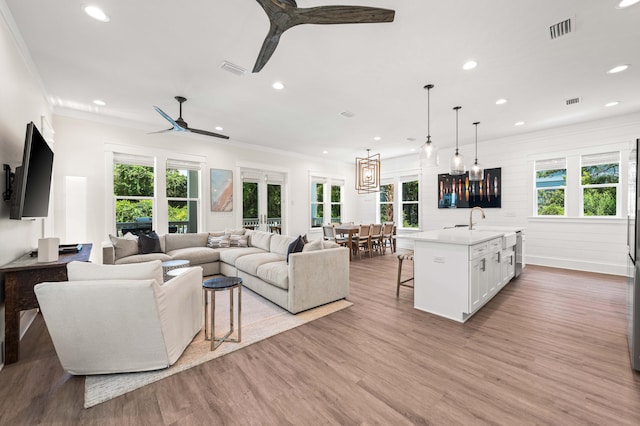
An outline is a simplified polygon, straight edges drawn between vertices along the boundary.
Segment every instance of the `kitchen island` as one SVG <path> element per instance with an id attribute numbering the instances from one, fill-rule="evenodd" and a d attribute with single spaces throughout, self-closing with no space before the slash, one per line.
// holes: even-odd
<path id="1" fill-rule="evenodd" d="M 452 228 L 397 236 L 398 239 L 412 240 L 414 244 L 414 307 L 418 309 L 461 322 L 465 322 L 504 287 L 515 275 L 516 254 L 515 256 L 516 238 L 515 230 Z"/>

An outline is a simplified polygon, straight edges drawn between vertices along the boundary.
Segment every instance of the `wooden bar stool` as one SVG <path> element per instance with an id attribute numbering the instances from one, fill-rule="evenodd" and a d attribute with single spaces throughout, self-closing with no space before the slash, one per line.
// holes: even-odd
<path id="1" fill-rule="evenodd" d="M 415 280 L 413 276 L 409 278 L 404 280 L 401 279 L 402 275 L 402 269 L 403 261 L 408 260 L 413 262 L 414 258 L 414 251 L 406 253 L 400 254 L 397 255 L 399 261 L 398 266 L 397 289 L 396 293 L 396 297 L 399 297 L 400 286 L 406 286 L 404 287 L 414 288 L 414 286 L 405 283 Z"/>

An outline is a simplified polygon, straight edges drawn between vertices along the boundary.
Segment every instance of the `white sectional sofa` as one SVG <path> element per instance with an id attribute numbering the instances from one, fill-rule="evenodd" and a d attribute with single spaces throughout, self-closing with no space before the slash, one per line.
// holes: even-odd
<path id="1" fill-rule="evenodd" d="M 237 276 L 243 278 L 243 285 L 294 314 L 309 309 L 347 297 L 349 292 L 349 254 L 348 249 L 333 243 L 317 240 L 305 244 L 301 251 L 287 254 L 289 247 L 297 238 L 257 231 L 234 230 L 236 231 L 187 234 L 167 234 L 159 236 L 160 250 L 154 253 L 138 254 L 134 237 L 116 239 L 112 237 L 110 242 L 103 243 L 103 264 L 124 264 L 144 262 L 154 260 L 189 260 L 191 266 L 202 266 L 204 276 L 220 274 L 227 276 Z M 215 240 L 227 236 L 240 235 L 237 247 L 227 247 L 211 248 L 206 245 L 215 245 Z"/>

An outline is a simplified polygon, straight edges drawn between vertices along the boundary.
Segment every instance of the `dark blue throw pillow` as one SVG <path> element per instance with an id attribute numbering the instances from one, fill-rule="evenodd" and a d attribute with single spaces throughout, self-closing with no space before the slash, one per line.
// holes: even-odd
<path id="1" fill-rule="evenodd" d="M 287 252 L 286 260 L 288 264 L 289 256 L 289 254 L 303 251 L 304 245 L 303 236 L 298 236 L 289 246 Z"/>

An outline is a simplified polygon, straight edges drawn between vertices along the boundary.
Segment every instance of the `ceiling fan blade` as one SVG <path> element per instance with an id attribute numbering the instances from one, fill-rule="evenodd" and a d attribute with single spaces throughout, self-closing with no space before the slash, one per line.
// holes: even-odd
<path id="1" fill-rule="evenodd" d="M 166 129 L 152 132 L 148 132 L 147 134 L 153 134 L 164 133 L 172 131 L 174 131 L 174 128 L 168 128 L 170 129 Z"/>
<path id="2" fill-rule="evenodd" d="M 186 129 L 178 125 L 174 119 L 173 119 L 158 107 L 154 105 L 154 109 L 162 116 L 168 121 L 172 124 L 173 128 L 169 130 L 178 131 L 185 131 Z"/>
<path id="3" fill-rule="evenodd" d="M 321 7 L 303 8 L 299 8 L 292 12 L 299 24 L 337 24 L 360 23 L 370 23 L 393 22 L 395 14 L 394 10 L 380 8 L 360 6 L 319 6 Z"/>
<path id="4" fill-rule="evenodd" d="M 269 60 L 275 51 L 280 39 L 280 37 L 284 30 L 279 29 L 276 25 L 272 23 L 269 32 L 266 37 L 264 41 L 255 64 L 252 73 L 256 73 L 260 71 L 266 64 Z"/>
<path id="5" fill-rule="evenodd" d="M 229 136 L 224 135 L 211 132 L 203 130 L 195 129 L 190 127 L 185 130 L 195 133 L 203 135 L 215 137 L 225 139 L 229 139 Z"/>

